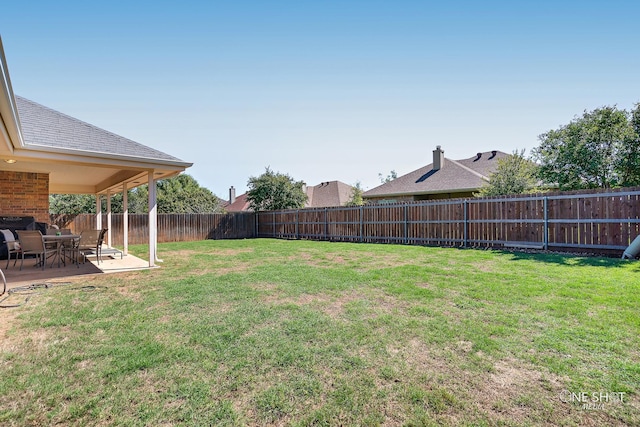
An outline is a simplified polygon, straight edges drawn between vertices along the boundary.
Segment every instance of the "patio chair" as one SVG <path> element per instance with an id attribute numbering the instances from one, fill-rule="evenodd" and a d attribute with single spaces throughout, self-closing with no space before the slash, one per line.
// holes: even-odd
<path id="1" fill-rule="evenodd" d="M 21 252 L 21 248 L 19 242 L 15 240 L 15 237 L 12 231 L 8 229 L 0 230 L 2 234 L 4 239 L 4 243 L 6 243 L 8 252 L 7 264 L 6 268 L 8 269 L 12 254 L 16 254 L 14 261 L 14 266 L 16 265 L 18 257 Z"/>
<path id="2" fill-rule="evenodd" d="M 22 257 L 21 261 L 20 270 L 22 270 L 25 255 L 35 255 L 38 263 L 42 264 L 43 271 L 48 257 L 47 253 L 51 251 L 45 244 L 41 232 L 37 230 L 16 230 L 21 248 L 21 253 Z"/>
<path id="3" fill-rule="evenodd" d="M 100 251 L 102 244 L 102 239 L 104 238 L 104 234 L 103 230 L 83 230 L 80 234 L 80 238 L 77 246 L 75 249 L 78 256 L 81 255 L 83 256 L 83 263 L 86 262 L 86 256 L 96 254 L 98 265 L 100 261 Z"/>
<path id="4" fill-rule="evenodd" d="M 105 237 L 108 231 L 108 229 L 107 228 L 103 228 L 100 233 L 99 237 L 98 248 L 98 253 L 97 257 L 98 259 L 98 263 L 99 265 L 99 260 L 103 253 L 103 245 Z"/>
<path id="5" fill-rule="evenodd" d="M 103 245 L 108 229 L 103 229 L 102 234 L 100 238 L 100 256 L 108 255 L 114 259 L 116 255 L 120 255 L 120 259 L 123 259 L 124 253 L 120 250 L 114 247 L 108 246 Z"/>

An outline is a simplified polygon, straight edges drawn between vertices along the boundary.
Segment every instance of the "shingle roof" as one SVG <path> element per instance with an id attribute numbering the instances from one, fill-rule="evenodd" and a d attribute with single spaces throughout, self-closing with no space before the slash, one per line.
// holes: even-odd
<path id="1" fill-rule="evenodd" d="M 40 146 L 68 150 L 75 150 L 90 153 L 96 153 L 175 162 L 184 162 L 175 157 L 105 130 L 21 97 L 15 96 L 25 144 L 29 146 Z"/>
<path id="2" fill-rule="evenodd" d="M 230 204 L 227 200 L 223 205 L 224 209 L 228 212 L 239 212 L 246 211 L 250 210 L 250 206 L 247 197 L 247 193 L 244 193 L 238 196 L 237 196 L 234 202 Z"/>
<path id="3" fill-rule="evenodd" d="M 305 208 L 327 207 L 342 206 L 351 199 L 353 187 L 340 181 L 331 181 L 329 182 L 324 182 L 315 186 L 308 186 L 306 192 L 308 199 Z M 223 206 L 227 212 L 237 212 L 250 210 L 250 207 L 246 192 L 236 197 L 235 201 L 231 204 L 227 201 L 224 202 Z"/>
<path id="4" fill-rule="evenodd" d="M 311 187 L 307 187 L 307 192 L 308 200 L 305 207 L 326 207 L 341 206 L 348 202 L 352 195 L 353 187 L 340 181 L 328 181 Z"/>
<path id="5" fill-rule="evenodd" d="M 485 179 L 496 169 L 498 160 L 509 155 L 499 151 L 494 152 L 490 151 L 481 153 L 470 158 L 456 161 L 445 158 L 441 169 L 434 171 L 432 163 L 365 192 L 363 197 L 375 197 L 397 195 L 411 195 L 453 192 L 466 190 L 467 191 L 478 189 L 485 183 Z"/>

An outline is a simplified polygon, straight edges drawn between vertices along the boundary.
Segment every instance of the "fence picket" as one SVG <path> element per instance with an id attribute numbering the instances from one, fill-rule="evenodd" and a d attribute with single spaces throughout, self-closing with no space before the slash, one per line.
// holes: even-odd
<path id="1" fill-rule="evenodd" d="M 158 242 L 166 242 L 263 237 L 381 243 L 401 243 L 423 245 L 484 247 L 503 247 L 504 243 L 526 245 L 547 243 L 550 250 L 577 250 L 608 255 L 613 250 L 624 250 L 640 232 L 640 187 L 615 190 L 584 191 L 510 197 L 420 201 L 401 204 L 307 209 L 253 213 L 249 212 L 224 214 L 158 214 Z M 51 215 L 51 222 L 78 234 L 81 230 L 96 228 L 95 215 Z M 130 244 L 148 243 L 148 215 L 128 215 L 128 235 Z M 111 222 L 113 245 L 122 245 L 123 214 L 113 214 Z M 106 226 L 106 214 L 101 221 Z"/>

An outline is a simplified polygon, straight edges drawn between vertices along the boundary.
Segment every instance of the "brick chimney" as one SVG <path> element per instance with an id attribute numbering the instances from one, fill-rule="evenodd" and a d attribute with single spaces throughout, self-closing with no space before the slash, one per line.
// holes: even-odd
<path id="1" fill-rule="evenodd" d="M 235 186 L 231 186 L 229 190 L 229 203 L 232 204 L 235 202 L 236 198 L 236 191 L 234 187 Z"/>
<path id="2" fill-rule="evenodd" d="M 443 167 L 444 161 L 444 151 L 442 150 L 440 145 L 438 145 L 434 151 L 433 149 L 433 170 L 435 171 L 439 170 Z"/>

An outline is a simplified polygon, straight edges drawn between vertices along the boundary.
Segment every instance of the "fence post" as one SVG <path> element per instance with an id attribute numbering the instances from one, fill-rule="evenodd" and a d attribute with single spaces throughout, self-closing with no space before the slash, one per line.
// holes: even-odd
<path id="1" fill-rule="evenodd" d="M 274 237 L 274 239 L 277 235 L 276 230 L 276 228 L 275 211 L 272 211 L 272 237 Z"/>
<path id="2" fill-rule="evenodd" d="M 408 206 L 406 203 L 404 206 L 404 243 L 407 244 L 408 244 Z"/>
<path id="3" fill-rule="evenodd" d="M 359 217 L 360 222 L 359 226 L 360 240 L 361 244 L 364 240 L 363 231 L 363 216 L 364 206 L 361 205 L 359 209 L 360 215 L 360 219 Z"/>
<path id="4" fill-rule="evenodd" d="M 296 216 L 295 233 L 295 237 L 298 241 L 299 239 L 299 210 L 300 209 L 296 210 Z"/>
<path id="5" fill-rule="evenodd" d="M 468 247 L 468 201 L 466 198 L 463 203 L 463 217 L 464 215 L 463 232 L 464 236 L 463 237 L 463 247 Z"/>
<path id="6" fill-rule="evenodd" d="M 258 238 L 259 236 L 259 214 L 260 213 L 256 212 L 254 214 L 254 219 L 255 237 Z"/>
<path id="7" fill-rule="evenodd" d="M 328 209 L 326 208 L 324 208 L 324 212 L 325 222 L 324 226 L 325 230 L 325 239 L 328 240 L 329 240 L 328 231 Z"/>
<path id="8" fill-rule="evenodd" d="M 548 245 L 549 231 L 548 224 L 549 226 L 548 209 L 548 196 L 543 197 L 543 205 L 544 225 L 543 240 L 544 250 L 548 250 Z"/>

